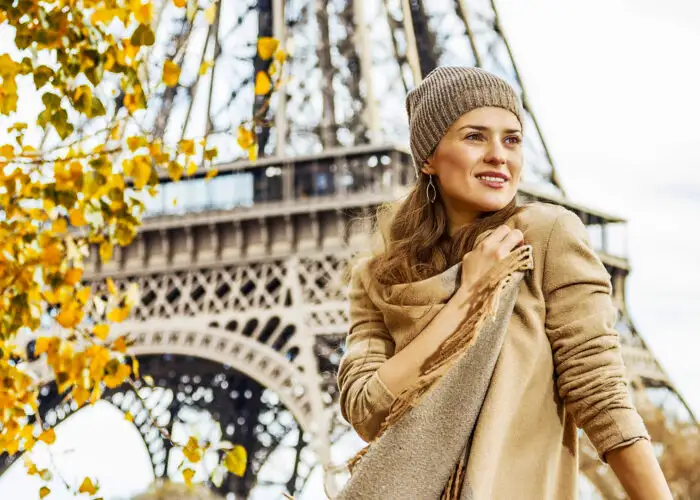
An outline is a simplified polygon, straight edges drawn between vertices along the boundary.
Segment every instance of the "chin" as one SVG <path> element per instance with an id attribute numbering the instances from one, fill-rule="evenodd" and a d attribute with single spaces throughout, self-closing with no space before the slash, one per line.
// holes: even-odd
<path id="1" fill-rule="evenodd" d="M 480 212 L 495 212 L 505 208 L 513 198 L 513 196 L 508 196 L 492 196 L 484 197 L 478 200 L 474 204 Z"/>

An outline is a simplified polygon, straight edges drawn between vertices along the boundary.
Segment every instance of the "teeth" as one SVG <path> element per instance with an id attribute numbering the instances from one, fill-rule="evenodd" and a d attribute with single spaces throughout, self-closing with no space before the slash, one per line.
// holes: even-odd
<path id="1" fill-rule="evenodd" d="M 485 176 L 479 176 L 478 178 L 490 181 L 497 182 L 505 182 L 505 179 L 495 177 Z"/>

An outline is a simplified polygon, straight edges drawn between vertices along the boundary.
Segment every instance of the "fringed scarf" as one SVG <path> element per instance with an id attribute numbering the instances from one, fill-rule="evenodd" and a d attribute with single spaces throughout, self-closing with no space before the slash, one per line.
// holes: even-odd
<path id="1" fill-rule="evenodd" d="M 398 395 L 382 425 L 376 438 L 347 463 L 350 478 L 335 500 L 377 499 L 465 500 L 472 499 L 466 474 L 472 436 L 508 326 L 524 271 L 533 268 L 532 249 L 529 245 L 520 247 L 496 265 L 472 288 L 465 302 L 468 306 L 465 316 L 455 331 L 422 366 L 418 381 Z M 457 264 L 438 277 L 448 282 L 444 297 L 437 297 L 443 304 L 453 295 L 456 288 L 456 278 L 462 266 Z M 423 282 L 410 285 L 420 287 Z"/>

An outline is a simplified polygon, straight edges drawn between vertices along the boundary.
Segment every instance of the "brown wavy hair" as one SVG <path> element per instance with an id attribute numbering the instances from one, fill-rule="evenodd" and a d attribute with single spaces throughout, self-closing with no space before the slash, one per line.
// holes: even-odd
<path id="1" fill-rule="evenodd" d="M 454 234 L 450 235 L 447 214 L 439 191 L 434 203 L 430 203 L 426 193 L 429 177 L 421 173 L 410 193 L 402 200 L 380 206 L 377 211 L 373 224 L 373 235 L 375 246 L 369 269 L 377 282 L 386 286 L 411 283 L 422 280 L 443 272 L 450 267 L 461 261 L 465 254 L 473 249 L 477 237 L 483 232 L 497 227 L 525 208 L 518 205 L 516 197 L 500 211 L 482 213 L 473 224 L 468 224 L 457 229 Z"/>

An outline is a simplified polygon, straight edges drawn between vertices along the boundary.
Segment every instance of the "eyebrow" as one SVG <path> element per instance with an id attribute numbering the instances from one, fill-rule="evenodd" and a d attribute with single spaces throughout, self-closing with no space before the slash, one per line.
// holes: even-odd
<path id="1" fill-rule="evenodd" d="M 490 130 L 490 128 L 485 126 L 475 125 L 465 125 L 461 127 L 460 126 L 459 132 L 467 128 L 469 128 L 480 131 L 486 131 Z M 518 133 L 522 133 L 522 131 L 518 129 L 507 129 L 503 131 L 507 134 Z"/>

